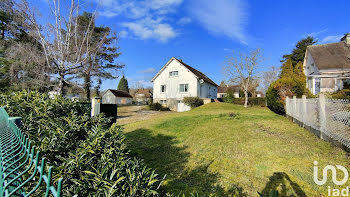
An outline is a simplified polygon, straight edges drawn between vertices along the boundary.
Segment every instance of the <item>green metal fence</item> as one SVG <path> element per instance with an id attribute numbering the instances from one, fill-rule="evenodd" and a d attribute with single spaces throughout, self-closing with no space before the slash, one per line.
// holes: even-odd
<path id="1" fill-rule="evenodd" d="M 16 117 L 10 118 L 4 108 L 0 108 L 0 187 L 0 197 L 15 196 L 34 196 L 38 195 L 38 192 L 42 192 L 41 196 L 48 196 L 61 197 L 62 179 L 59 179 L 56 188 L 53 184 L 52 175 L 52 167 L 48 167 L 47 171 L 44 158 L 39 159 L 39 151 L 36 151 L 34 146 L 32 146 L 30 140 L 23 134 L 19 128 L 21 123 L 21 117 Z"/>

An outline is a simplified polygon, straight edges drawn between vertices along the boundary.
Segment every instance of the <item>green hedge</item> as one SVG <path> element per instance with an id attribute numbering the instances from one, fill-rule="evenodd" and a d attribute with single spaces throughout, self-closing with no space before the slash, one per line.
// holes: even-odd
<path id="1" fill-rule="evenodd" d="M 265 107 L 266 105 L 266 99 L 261 97 L 249 97 L 248 100 L 248 105 L 253 106 L 260 106 Z M 232 103 L 242 105 L 244 105 L 245 101 L 245 99 L 244 97 L 238 98 L 225 98 L 224 96 L 224 101 L 228 103 Z"/>
<path id="2" fill-rule="evenodd" d="M 124 141 L 125 139 L 120 126 L 115 125 L 108 127 L 109 119 L 103 116 L 102 114 L 91 118 L 89 109 L 81 103 L 60 97 L 60 96 L 50 99 L 47 94 L 41 94 L 37 92 L 22 91 L 6 95 L 4 94 L 0 95 L 0 105 L 5 107 L 10 116 L 21 116 L 23 121 L 23 130 L 29 137 L 49 163 L 54 166 L 54 175 L 58 177 L 63 177 L 63 187 L 64 196 L 72 196 L 77 193 L 80 196 L 152 196 L 156 194 L 159 183 L 153 170 L 147 167 L 142 160 L 131 157 Z"/>

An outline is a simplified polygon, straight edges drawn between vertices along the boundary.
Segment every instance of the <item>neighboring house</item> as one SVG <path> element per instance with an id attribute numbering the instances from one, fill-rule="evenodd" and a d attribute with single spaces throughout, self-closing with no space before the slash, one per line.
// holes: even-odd
<path id="1" fill-rule="evenodd" d="M 127 105 L 132 104 L 133 99 L 131 95 L 129 93 L 122 91 L 118 90 L 108 89 L 102 96 L 102 103 L 105 104 L 112 104 Z"/>
<path id="2" fill-rule="evenodd" d="M 218 86 L 217 98 L 222 98 L 226 96 L 228 91 L 229 91 L 229 90 L 233 92 L 234 99 L 235 98 L 239 98 L 239 94 L 240 88 L 237 84 L 236 86 L 219 87 Z"/>
<path id="3" fill-rule="evenodd" d="M 321 92 L 334 92 L 346 88 L 350 88 L 350 33 L 344 35 L 340 42 L 327 44 L 308 46 L 305 54 L 304 65 L 303 65 L 305 74 L 307 78 L 307 86 L 313 94 L 317 94 Z"/>
<path id="4" fill-rule="evenodd" d="M 256 97 L 264 97 L 264 93 L 261 91 L 256 91 Z"/>
<path id="5" fill-rule="evenodd" d="M 172 110 L 176 110 L 179 102 L 181 104 L 184 97 L 199 97 L 205 99 L 217 99 L 217 91 L 218 85 L 205 75 L 201 72 L 186 64 L 179 59 L 172 57 L 155 76 L 152 80 L 153 84 L 153 102 L 157 102 L 167 106 Z"/>
<path id="6" fill-rule="evenodd" d="M 140 105 L 144 105 L 149 103 L 150 102 L 152 98 L 152 94 L 151 90 L 147 89 L 140 89 L 136 90 L 134 97 L 134 102 L 135 100 L 136 104 Z"/>

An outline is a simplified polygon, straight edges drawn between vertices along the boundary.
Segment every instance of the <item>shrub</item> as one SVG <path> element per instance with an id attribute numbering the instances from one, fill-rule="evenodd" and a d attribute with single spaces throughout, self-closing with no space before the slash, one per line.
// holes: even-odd
<path id="1" fill-rule="evenodd" d="M 311 95 L 310 91 L 306 88 L 306 83 L 305 85 L 304 81 L 299 78 L 288 77 L 284 77 L 279 79 L 271 84 L 268 89 L 266 93 L 267 104 L 269 108 L 273 111 L 278 114 L 285 114 L 285 108 L 284 110 L 285 101 L 284 101 L 287 96 L 291 97 L 296 96 L 300 98 L 303 94 L 309 96 Z"/>
<path id="2" fill-rule="evenodd" d="M 248 105 L 253 106 L 260 106 L 265 107 L 266 105 L 266 99 L 261 97 L 249 97 L 248 100 Z M 233 99 L 229 98 L 231 99 L 226 99 L 225 102 L 232 103 L 240 105 L 244 105 L 245 99 L 246 98 L 231 98 Z M 230 101 L 232 102 L 227 102 Z"/>
<path id="3" fill-rule="evenodd" d="M 33 91 L 24 91 L 7 95 L 0 95 L 0 105 L 5 107 L 10 116 L 21 116 L 23 121 L 23 130 L 40 151 L 43 156 L 48 160 L 49 164 L 54 166 L 54 175 L 59 176 L 64 178 L 62 187 L 66 197 L 75 194 L 82 196 L 150 196 L 156 194 L 157 175 L 140 160 L 136 158 L 131 157 L 124 141 L 125 137 L 120 126 L 114 125 L 110 128 L 107 127 L 109 120 L 101 114 L 92 118 L 87 107 L 79 102 L 57 96 L 56 98 L 50 99 L 47 94 L 43 94 Z"/>
<path id="4" fill-rule="evenodd" d="M 233 103 L 234 101 L 234 96 L 232 92 L 230 91 L 228 92 L 227 93 L 223 98 L 223 101 L 227 103 Z"/>
<path id="5" fill-rule="evenodd" d="M 184 97 L 183 100 L 184 103 L 192 108 L 198 107 L 204 104 L 203 99 L 201 99 L 198 97 Z"/>
<path id="6" fill-rule="evenodd" d="M 329 95 L 330 98 L 339 99 L 350 99 L 350 89 L 344 89 L 339 91 L 338 91 Z"/>
<path id="7" fill-rule="evenodd" d="M 159 103 L 153 103 L 149 105 L 150 110 L 159 111 L 163 108 L 161 104 Z"/>
<path id="8" fill-rule="evenodd" d="M 157 194 L 157 187 L 160 182 L 156 179 L 157 175 L 140 160 L 130 157 L 129 152 L 126 148 L 125 141 L 125 137 L 122 133 L 122 127 L 114 125 L 109 129 L 105 130 L 97 127 L 88 133 L 88 138 L 78 145 L 77 150 L 71 153 L 64 164 L 59 167 L 59 175 L 63 177 L 66 183 L 64 187 L 66 196 L 71 196 L 78 193 L 78 196 L 152 196 Z"/>
<path id="9" fill-rule="evenodd" d="M 267 105 L 271 110 L 278 114 L 284 114 L 285 112 L 284 105 L 284 101 L 281 99 L 277 88 L 275 88 L 275 82 L 273 82 L 269 87 L 266 93 L 266 97 Z"/>

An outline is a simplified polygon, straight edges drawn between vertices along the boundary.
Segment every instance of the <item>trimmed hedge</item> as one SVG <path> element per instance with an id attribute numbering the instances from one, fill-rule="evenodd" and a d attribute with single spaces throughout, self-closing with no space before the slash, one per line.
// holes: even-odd
<path id="1" fill-rule="evenodd" d="M 184 103 L 192 108 L 198 107 L 204 104 L 203 99 L 201 99 L 198 97 L 184 97 L 183 100 Z"/>
<path id="2" fill-rule="evenodd" d="M 249 97 L 248 100 L 248 105 L 253 106 L 259 106 L 266 107 L 266 99 L 261 97 Z M 226 98 L 226 100 L 224 96 L 224 102 L 236 104 L 240 105 L 244 105 L 245 101 L 245 100 L 244 96 L 243 98 Z"/>

